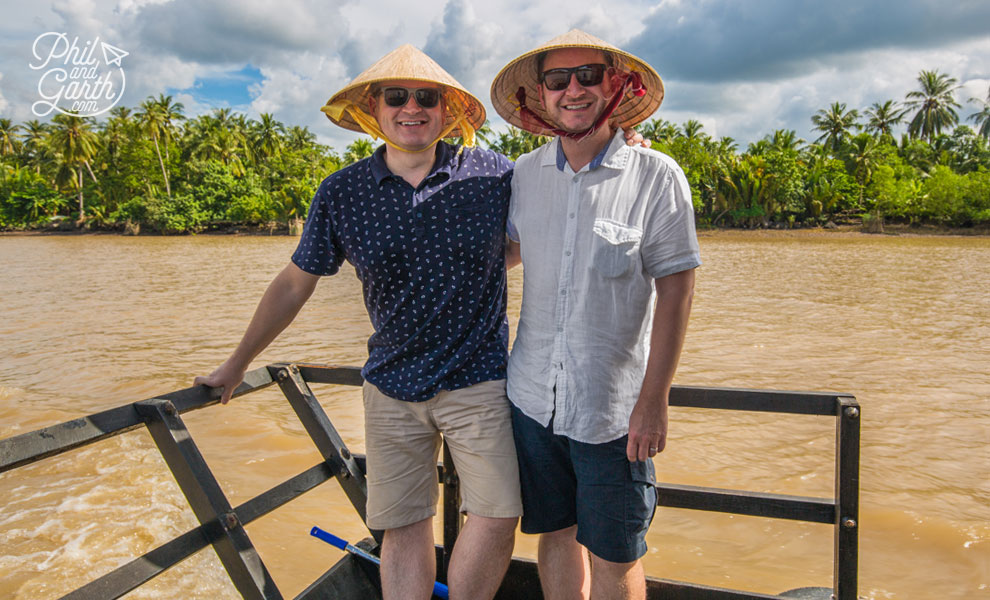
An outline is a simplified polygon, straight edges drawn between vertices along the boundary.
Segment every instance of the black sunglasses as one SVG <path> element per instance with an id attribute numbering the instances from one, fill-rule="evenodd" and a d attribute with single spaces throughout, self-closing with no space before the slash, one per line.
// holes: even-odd
<path id="1" fill-rule="evenodd" d="M 549 90 L 554 91 L 558 91 L 566 89 L 570 82 L 572 74 L 576 75 L 578 83 L 582 86 L 587 87 L 598 85 L 602 82 L 607 66 L 604 64 L 589 64 L 570 68 L 560 68 L 547 70 L 542 73 L 540 79 L 544 86 Z"/>
<path id="2" fill-rule="evenodd" d="M 441 96 L 440 90 L 436 88 L 420 88 L 411 90 L 403 87 L 389 87 L 382 90 L 383 97 L 386 104 L 391 107 L 400 107 L 405 106 L 409 98 L 411 92 L 419 106 L 427 109 L 437 107 Z"/>

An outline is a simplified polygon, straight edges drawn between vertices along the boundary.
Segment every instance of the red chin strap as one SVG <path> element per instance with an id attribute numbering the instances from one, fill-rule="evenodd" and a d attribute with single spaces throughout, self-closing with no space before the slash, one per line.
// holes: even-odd
<path id="1" fill-rule="evenodd" d="M 541 128 L 557 136 L 579 140 L 583 139 L 591 135 L 609 119 L 621 102 L 627 90 L 637 97 L 641 97 L 647 93 L 643 85 L 641 75 L 636 71 L 626 74 L 624 80 L 606 106 L 602 113 L 589 129 L 579 132 L 571 132 L 563 130 L 549 123 L 527 106 L 525 88 L 521 86 L 516 93 L 516 98 L 519 104 L 519 113 L 523 122 L 537 125 Z M 622 75 L 609 75 L 614 78 L 622 77 Z"/>

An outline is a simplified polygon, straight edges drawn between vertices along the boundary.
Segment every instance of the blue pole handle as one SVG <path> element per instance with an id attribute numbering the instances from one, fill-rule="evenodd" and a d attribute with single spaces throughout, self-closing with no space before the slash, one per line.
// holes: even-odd
<path id="1" fill-rule="evenodd" d="M 365 559 L 380 565 L 379 559 L 350 544 L 344 540 L 315 526 L 310 530 L 310 535 L 338 548 L 352 553 Z M 449 599 L 449 591 L 447 586 L 439 582 L 435 582 L 433 588 L 433 595 L 444 600 Z"/>
<path id="2" fill-rule="evenodd" d="M 348 543 L 344 540 L 315 526 L 311 530 L 310 535 L 316 537 L 342 550 L 347 550 Z"/>

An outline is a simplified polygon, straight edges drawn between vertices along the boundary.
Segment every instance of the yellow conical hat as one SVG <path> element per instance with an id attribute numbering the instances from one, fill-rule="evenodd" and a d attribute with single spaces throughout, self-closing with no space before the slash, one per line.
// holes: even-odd
<path id="1" fill-rule="evenodd" d="M 659 108 L 664 96 L 663 82 L 655 70 L 647 63 L 635 56 L 623 51 L 592 35 L 577 29 L 573 29 L 518 57 L 505 66 L 496 77 L 491 88 L 491 101 L 497 113 L 513 126 L 538 134 L 546 134 L 546 129 L 520 115 L 520 103 L 517 96 L 521 87 L 525 91 L 525 105 L 546 122 L 550 119 L 541 105 L 538 92 L 539 79 L 537 71 L 538 56 L 552 50 L 570 48 L 588 48 L 600 50 L 612 56 L 619 71 L 638 74 L 645 92 L 642 96 L 627 94 L 612 115 L 611 120 L 623 129 L 628 129 L 646 120 Z"/>
<path id="2" fill-rule="evenodd" d="M 404 44 L 380 59 L 332 97 L 321 110 L 336 124 L 346 129 L 367 133 L 377 138 L 384 138 L 373 115 L 369 111 L 368 99 L 374 85 L 390 81 L 409 80 L 434 83 L 442 86 L 446 111 L 442 137 L 462 137 L 468 146 L 473 145 L 474 132 L 485 123 L 486 114 L 483 104 L 426 54 L 409 44 Z"/>

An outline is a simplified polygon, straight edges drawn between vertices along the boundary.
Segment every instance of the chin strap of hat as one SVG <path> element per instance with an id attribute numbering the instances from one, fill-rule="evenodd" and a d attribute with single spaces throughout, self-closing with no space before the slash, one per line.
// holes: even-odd
<path id="1" fill-rule="evenodd" d="M 475 129 L 471 124 L 463 104 L 456 94 L 444 94 L 444 100 L 447 114 L 451 119 L 451 123 L 442 130 L 438 137 L 422 150 L 410 150 L 391 140 L 385 135 L 376 119 L 363 110 L 352 101 L 343 97 L 336 101 L 321 108 L 321 111 L 331 117 L 335 122 L 339 122 L 345 111 L 365 132 L 377 140 L 381 139 L 391 146 L 404 152 L 413 153 L 431 150 L 434 144 L 446 137 L 455 129 L 459 127 L 464 147 L 473 147 L 475 143 Z"/>
<path id="2" fill-rule="evenodd" d="M 612 97 L 599 117 L 589 129 L 578 132 L 569 132 L 552 125 L 526 105 L 526 91 L 524 87 L 520 86 L 516 93 L 516 99 L 519 105 L 520 118 L 525 122 L 535 123 L 554 135 L 579 140 L 586 138 L 592 134 L 608 120 L 621 103 L 627 91 L 638 97 L 646 95 L 646 89 L 643 84 L 641 75 L 634 71 L 625 75 L 624 80 Z"/>

